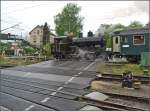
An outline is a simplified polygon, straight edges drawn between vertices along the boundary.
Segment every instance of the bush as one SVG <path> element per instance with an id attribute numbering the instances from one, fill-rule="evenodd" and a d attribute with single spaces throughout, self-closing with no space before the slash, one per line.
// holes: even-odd
<path id="1" fill-rule="evenodd" d="M 25 47 L 23 48 L 26 54 L 32 54 L 36 51 L 31 47 Z"/>
<path id="2" fill-rule="evenodd" d="M 51 45 L 52 44 L 48 43 L 47 44 L 43 46 L 43 54 L 47 56 L 51 56 Z"/>

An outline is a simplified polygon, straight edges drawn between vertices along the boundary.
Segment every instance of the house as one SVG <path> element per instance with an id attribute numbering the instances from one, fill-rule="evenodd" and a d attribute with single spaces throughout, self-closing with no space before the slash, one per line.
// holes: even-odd
<path id="1" fill-rule="evenodd" d="M 54 34 L 52 33 L 50 33 L 50 43 L 54 44 L 52 43 L 54 43 L 54 38 L 58 37 Z"/>
<path id="2" fill-rule="evenodd" d="M 32 43 L 32 45 L 37 47 L 40 48 L 42 44 L 43 32 L 43 26 L 41 26 L 37 25 L 36 27 L 32 29 L 29 33 L 30 36 L 29 41 L 31 45 Z"/>
<path id="3" fill-rule="evenodd" d="M 44 26 L 37 25 L 36 27 L 32 29 L 29 33 L 30 37 L 29 40 L 30 44 L 31 44 L 36 47 L 39 48 L 43 45 L 43 28 Z M 51 33 L 50 33 L 49 37 L 51 38 L 55 36 L 55 34 Z M 51 40 L 51 39 L 50 38 L 50 40 Z M 49 42 L 50 42 L 50 41 L 49 40 Z"/>

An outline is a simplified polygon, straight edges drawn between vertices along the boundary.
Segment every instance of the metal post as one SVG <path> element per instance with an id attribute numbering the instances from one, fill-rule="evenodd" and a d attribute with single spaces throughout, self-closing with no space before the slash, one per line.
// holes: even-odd
<path id="1" fill-rule="evenodd" d="M 68 15 L 68 35 L 70 32 L 70 15 Z"/>
<path id="2" fill-rule="evenodd" d="M 69 28 L 68 33 L 70 33 L 70 15 L 69 18 Z"/>
<path id="3" fill-rule="evenodd" d="M 22 31 L 21 34 L 21 39 L 23 39 L 22 36 Z"/>

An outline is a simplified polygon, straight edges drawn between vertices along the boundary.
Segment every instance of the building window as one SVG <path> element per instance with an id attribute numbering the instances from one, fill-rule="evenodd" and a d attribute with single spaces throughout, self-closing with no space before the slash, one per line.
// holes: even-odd
<path id="1" fill-rule="evenodd" d="M 39 35 L 39 30 L 37 30 L 37 34 Z"/>
<path id="2" fill-rule="evenodd" d="M 145 44 L 145 40 L 143 35 L 134 35 L 133 38 L 133 44 L 136 45 L 141 45 Z"/>
<path id="3" fill-rule="evenodd" d="M 115 43 L 118 44 L 118 37 L 115 38 Z"/>

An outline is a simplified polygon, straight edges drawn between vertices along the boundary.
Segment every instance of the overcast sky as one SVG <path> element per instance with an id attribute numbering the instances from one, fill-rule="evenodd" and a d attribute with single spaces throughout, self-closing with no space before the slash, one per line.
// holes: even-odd
<path id="1" fill-rule="evenodd" d="M 18 1 L 1 1 L 1 29 L 5 29 L 6 28 L 14 25 L 21 22 L 21 24 L 17 27 L 14 29 L 10 29 L 3 32 L 7 33 L 10 32 L 16 34 L 21 34 L 21 32 L 24 34 L 28 34 L 29 31 L 37 25 L 42 25 L 46 22 L 50 25 L 51 29 L 55 28 L 54 20 L 54 16 L 61 12 L 63 7 L 68 3 L 77 3 L 79 7 L 80 6 L 81 6 L 81 10 L 80 15 L 84 17 L 84 23 L 83 32 L 85 36 L 90 29 L 94 32 L 97 30 L 100 25 L 105 23 L 108 24 L 120 23 L 126 25 L 127 25 L 132 21 L 137 20 L 143 23 L 144 24 L 148 22 L 149 20 L 149 1 L 69 1 Z"/>

